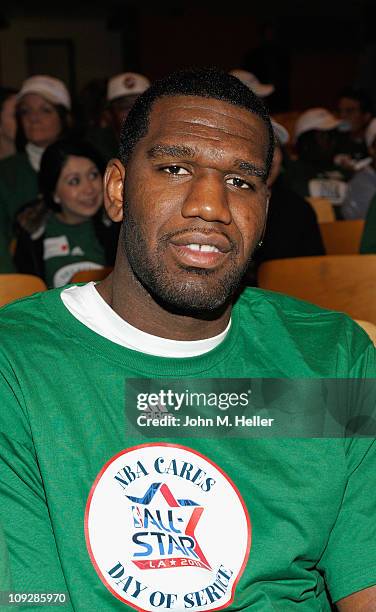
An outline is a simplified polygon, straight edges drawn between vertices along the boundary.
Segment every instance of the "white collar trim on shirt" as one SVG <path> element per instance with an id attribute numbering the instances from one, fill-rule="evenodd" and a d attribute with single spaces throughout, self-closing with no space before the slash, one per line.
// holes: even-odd
<path id="1" fill-rule="evenodd" d="M 30 163 L 35 172 L 39 172 L 41 162 L 41 158 L 44 152 L 45 148 L 40 147 L 30 142 L 26 145 L 25 149 Z"/>
<path id="2" fill-rule="evenodd" d="M 143 353 L 162 357 L 179 358 L 198 356 L 211 350 L 222 342 L 230 329 L 231 319 L 224 331 L 213 337 L 205 339 L 192 341 L 179 341 L 162 338 L 147 333 L 131 325 L 114 312 L 101 296 L 95 287 L 95 283 L 91 282 L 83 286 L 73 286 L 62 291 L 61 298 L 64 304 L 71 314 L 88 328 L 111 341 L 127 348 Z"/>

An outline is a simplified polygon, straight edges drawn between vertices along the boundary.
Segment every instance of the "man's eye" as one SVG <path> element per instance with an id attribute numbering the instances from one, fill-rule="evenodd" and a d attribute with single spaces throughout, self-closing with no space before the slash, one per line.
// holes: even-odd
<path id="1" fill-rule="evenodd" d="M 237 177 L 234 177 L 227 179 L 227 183 L 229 183 L 238 188 L 245 189 L 251 189 L 253 188 L 251 184 Z"/>
<path id="2" fill-rule="evenodd" d="M 161 169 L 164 171 L 164 172 L 175 175 L 186 175 L 190 173 L 184 168 L 176 165 L 171 165 L 173 166 L 168 166 Z"/>

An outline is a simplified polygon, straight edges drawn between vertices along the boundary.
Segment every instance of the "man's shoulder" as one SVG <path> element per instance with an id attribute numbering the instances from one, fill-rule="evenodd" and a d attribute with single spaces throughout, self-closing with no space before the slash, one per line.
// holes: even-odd
<path id="1" fill-rule="evenodd" d="M 30 296 L 18 299 L 0 308 L 0 335 L 2 339 L 2 344 L 8 339 L 13 337 L 26 339 L 34 333 L 35 329 L 39 329 L 47 326 L 51 326 L 51 315 L 61 299 L 60 297 L 61 289 L 55 289 L 36 293 Z"/>
<path id="2" fill-rule="evenodd" d="M 272 307 L 282 308 L 284 313 L 294 314 L 299 315 L 304 314 L 320 316 L 321 315 L 340 317 L 347 316 L 340 312 L 326 309 L 304 300 L 293 297 L 283 293 L 256 287 L 246 287 L 241 293 L 239 302 L 242 307 L 253 306 L 256 302 L 265 306 L 265 308 Z"/>
<path id="3" fill-rule="evenodd" d="M 371 342 L 368 336 L 360 326 L 345 313 L 333 310 L 326 309 L 306 301 L 273 291 L 250 287 L 244 290 L 240 297 L 238 306 L 243 325 L 249 316 L 256 317 L 264 326 L 277 331 L 282 328 L 286 329 L 292 334 L 300 336 L 308 335 L 317 337 L 318 344 L 324 337 L 336 344 L 340 338 L 355 336 L 366 345 Z"/>
<path id="4" fill-rule="evenodd" d="M 251 354 L 255 351 L 267 358 L 267 366 L 272 372 L 275 368 L 290 377 L 310 376 L 335 378 L 350 377 L 376 377 L 376 352 L 371 340 L 364 330 L 346 314 L 321 308 L 313 304 L 278 293 L 259 289 L 251 289 L 244 292 L 235 308 L 240 317 L 240 333 Z"/>

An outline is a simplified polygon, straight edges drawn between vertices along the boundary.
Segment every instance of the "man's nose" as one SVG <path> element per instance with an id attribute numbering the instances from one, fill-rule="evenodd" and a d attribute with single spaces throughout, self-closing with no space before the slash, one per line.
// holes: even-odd
<path id="1" fill-rule="evenodd" d="M 231 223 L 232 217 L 229 207 L 227 189 L 222 174 L 213 171 L 209 171 L 199 176 L 197 176 L 191 181 L 189 191 L 186 195 L 181 213 L 183 217 L 198 217 L 208 222 L 220 222 L 227 225 Z"/>

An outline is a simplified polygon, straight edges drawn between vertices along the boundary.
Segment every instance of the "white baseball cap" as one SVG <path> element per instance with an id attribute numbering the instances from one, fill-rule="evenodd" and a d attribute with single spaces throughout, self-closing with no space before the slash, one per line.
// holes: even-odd
<path id="1" fill-rule="evenodd" d="M 70 95 L 64 83 L 60 80 L 47 75 L 36 75 L 27 79 L 23 82 L 20 90 L 17 95 L 17 100 L 19 100 L 25 95 L 31 93 L 40 95 L 48 101 L 54 104 L 60 104 L 70 111 L 71 107 L 71 100 Z"/>
<path id="2" fill-rule="evenodd" d="M 284 145 L 289 141 L 290 137 L 288 132 L 286 128 L 279 123 L 273 119 L 271 117 L 271 121 L 274 133 L 280 144 Z"/>
<path id="3" fill-rule="evenodd" d="M 141 95 L 150 85 L 150 81 L 144 76 L 140 74 L 131 72 L 127 72 L 116 75 L 109 79 L 107 87 L 107 101 L 111 101 L 118 98 L 130 95 Z"/>
<path id="4" fill-rule="evenodd" d="M 376 118 L 373 118 L 368 125 L 365 132 L 365 140 L 368 147 L 371 147 L 376 137 Z"/>
<path id="5" fill-rule="evenodd" d="M 328 131 L 339 127 L 342 123 L 342 121 L 338 119 L 326 109 L 317 107 L 309 109 L 300 115 L 295 123 L 294 136 L 295 142 L 300 135 L 311 130 Z"/>
<path id="6" fill-rule="evenodd" d="M 247 71 L 240 69 L 233 69 L 229 73 L 237 78 L 245 85 L 254 92 L 257 96 L 262 97 L 266 97 L 273 93 L 275 89 L 274 84 L 262 84 L 257 77 L 253 74 Z"/>

